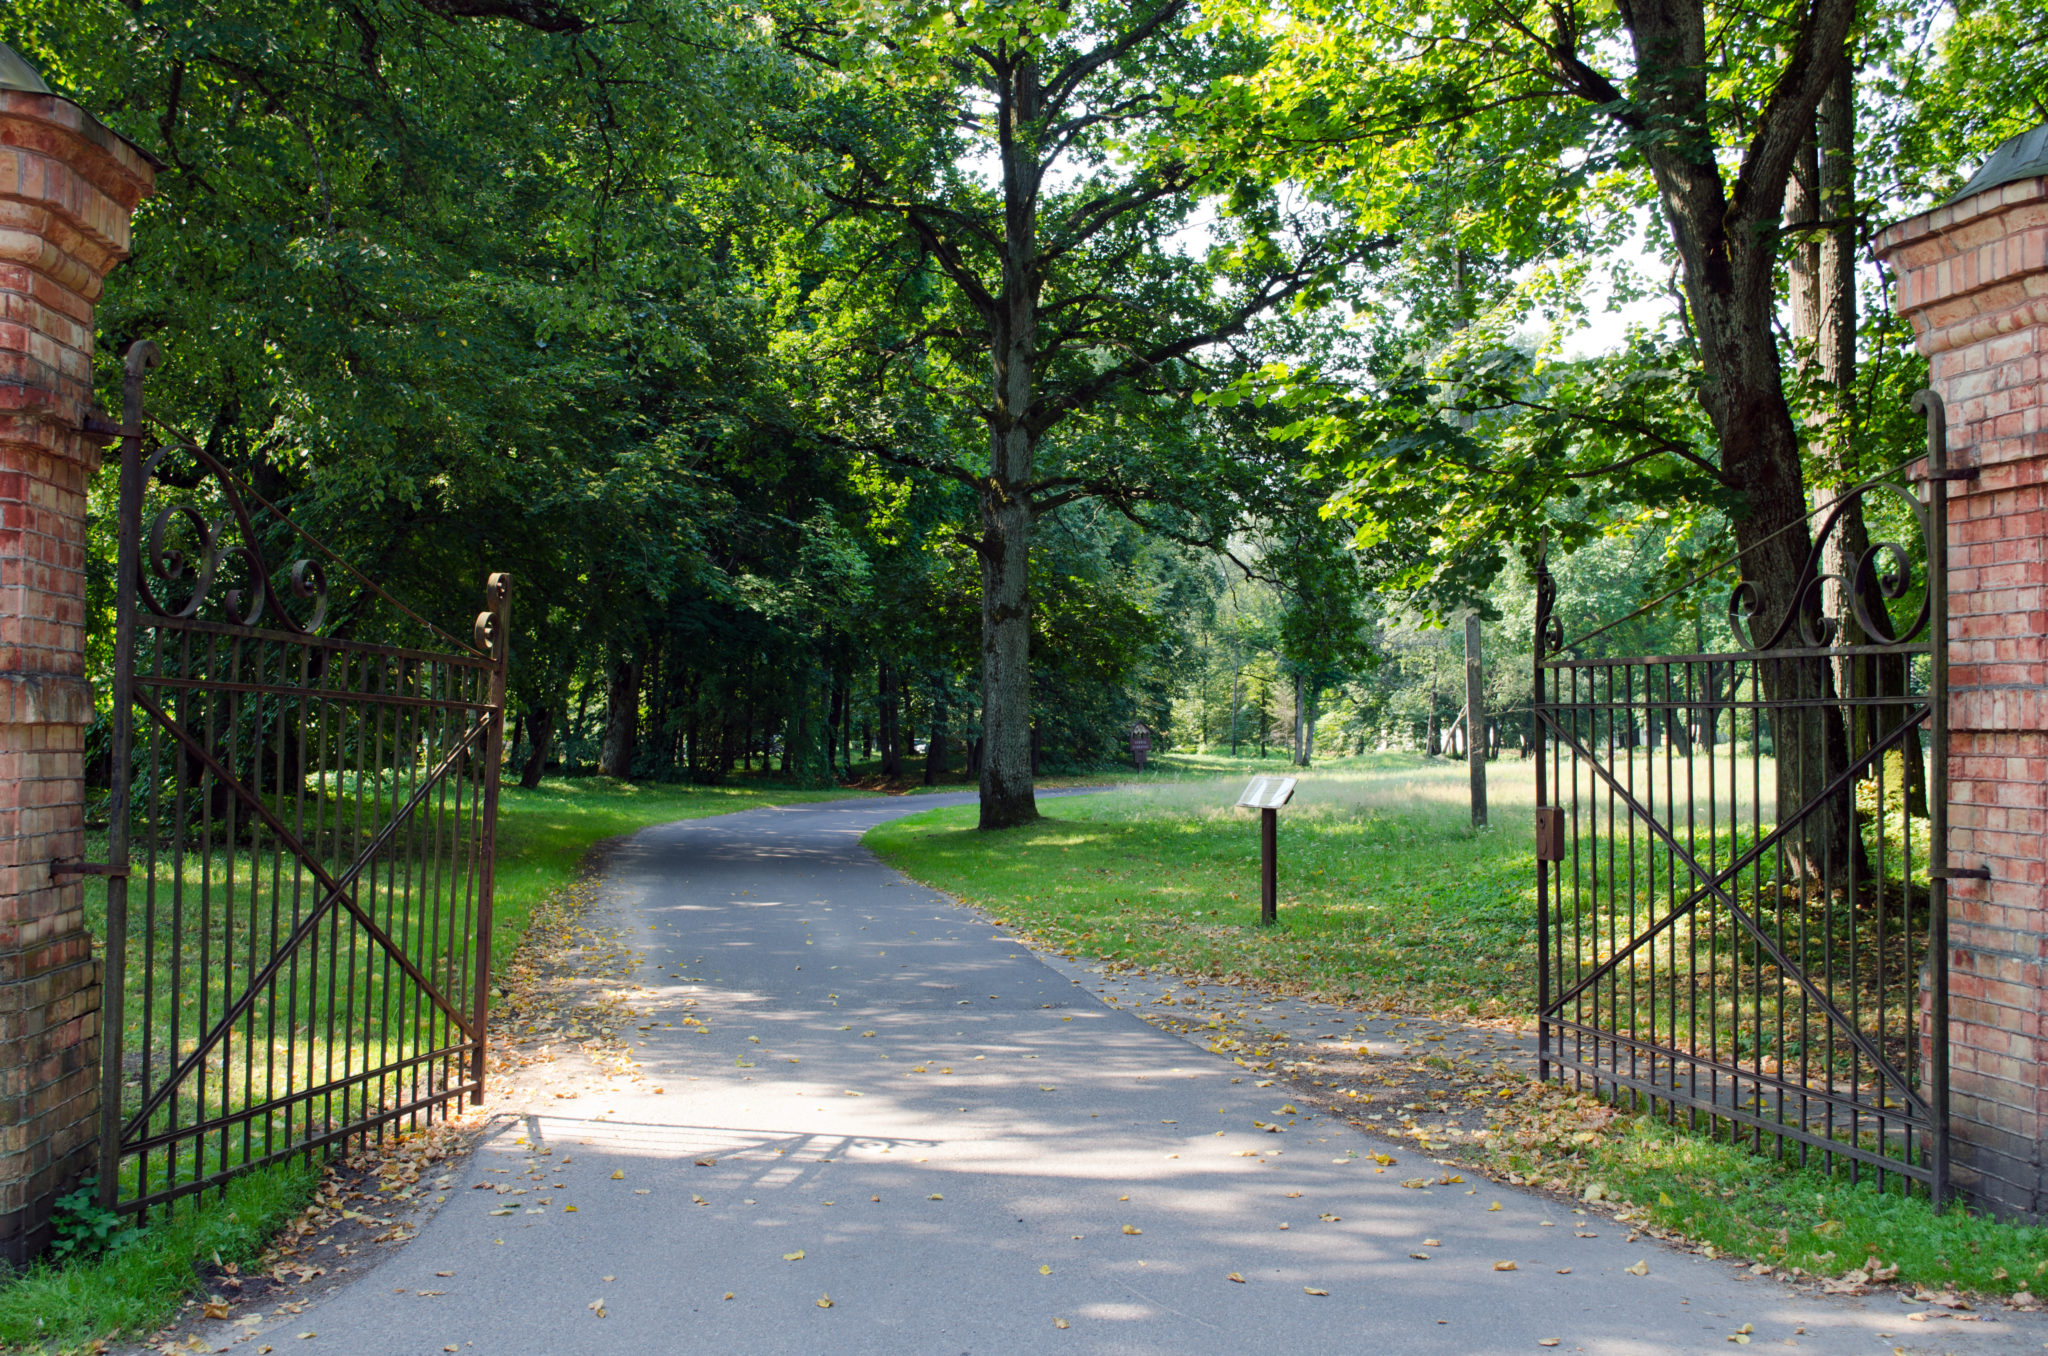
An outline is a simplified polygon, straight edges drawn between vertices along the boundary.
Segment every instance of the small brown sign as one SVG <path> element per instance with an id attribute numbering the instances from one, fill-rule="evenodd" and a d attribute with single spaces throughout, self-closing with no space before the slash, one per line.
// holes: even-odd
<path id="1" fill-rule="evenodd" d="M 1560 806 L 1538 806 L 1535 813 L 1536 860 L 1547 862 L 1564 860 L 1565 834 L 1564 811 Z"/>

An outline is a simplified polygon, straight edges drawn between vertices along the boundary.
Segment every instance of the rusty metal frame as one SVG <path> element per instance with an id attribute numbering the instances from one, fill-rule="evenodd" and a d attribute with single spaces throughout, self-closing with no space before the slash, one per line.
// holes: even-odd
<path id="1" fill-rule="evenodd" d="M 1855 487 L 1821 513 L 1793 604 L 1768 632 L 1753 625 L 1758 595 L 1731 559 L 1624 617 L 1566 639 L 1552 576 L 1539 566 L 1533 673 L 1537 738 L 1538 1070 L 1768 1151 L 1900 1188 L 1916 1183 L 1939 1205 L 1949 1197 L 1947 882 L 1984 873 L 1947 864 L 1946 482 L 1970 473 L 1948 470 L 1941 403 L 1926 391 L 1914 400 L 1929 423 L 1923 496 L 1882 480 Z M 1587 653 L 1617 626 L 1731 570 L 1738 574 L 1727 613 L 1742 650 L 1644 656 Z M 1887 541 L 1868 546 L 1844 578 L 1823 572 L 1824 549 L 1852 504 L 1882 494 L 1907 505 L 1925 543 L 1919 612 L 1901 623 L 1888 605 L 1911 602 L 1913 553 Z M 1926 731 L 1925 818 L 1914 815 L 1905 783 L 1887 784 L 1887 755 L 1916 759 L 1920 731 Z M 1823 610 L 1830 581 L 1868 643 L 1849 644 Z M 1889 674 L 1868 691 L 1845 691 L 1836 674 L 1877 675 Z"/>
<path id="2" fill-rule="evenodd" d="M 146 431 L 143 381 L 160 356 L 146 341 L 127 353 L 121 426 L 107 863 L 57 863 L 57 870 L 106 876 L 99 1195 L 102 1206 L 134 1213 L 220 1186 L 242 1171 L 442 1113 L 457 1098 L 481 1099 L 485 1075 L 496 819 L 509 653 L 509 577 L 493 574 L 466 642 L 394 600 L 190 442 L 153 440 Z M 329 633 L 326 571 L 311 557 L 273 570 L 249 502 L 267 512 L 268 539 L 311 546 L 354 578 L 348 624 Z M 192 485 L 161 482 L 171 465 Z"/>

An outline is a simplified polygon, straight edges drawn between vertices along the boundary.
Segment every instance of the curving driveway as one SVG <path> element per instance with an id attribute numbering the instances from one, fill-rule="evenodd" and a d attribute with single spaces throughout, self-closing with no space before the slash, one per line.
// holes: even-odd
<path id="1" fill-rule="evenodd" d="M 1476 1179 L 1408 1189 L 1403 1181 L 1457 1172 L 1327 1118 L 1286 1114 L 1284 1088 L 1259 1089 L 1243 1070 L 1106 1004 L 982 918 L 886 868 L 858 843 L 873 824 L 964 796 L 765 809 L 647 829 L 616 852 L 598 906 L 637 948 L 640 1083 L 630 1090 L 547 1103 L 499 1124 L 413 1242 L 371 1273 L 268 1335 L 281 1352 L 1162 1353 L 1357 1350 L 1393 1353 L 1726 1351 L 1744 1323 L 1754 1345 L 1828 1352 L 2041 1350 L 2047 1334 L 2031 1321 L 1908 1323 L 1896 1299 L 1826 1303 L 1571 1214 L 1569 1207 Z"/>

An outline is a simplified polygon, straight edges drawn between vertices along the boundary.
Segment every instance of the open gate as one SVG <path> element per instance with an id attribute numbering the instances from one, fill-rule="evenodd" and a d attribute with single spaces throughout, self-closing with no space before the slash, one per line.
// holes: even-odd
<path id="1" fill-rule="evenodd" d="M 1925 497 L 1889 482 L 1863 484 L 1823 511 L 1793 606 L 1782 619 L 1753 619 L 1754 592 L 1739 582 L 1726 603 L 1737 651 L 1606 657 L 1619 621 L 1567 640 L 1549 573 L 1538 577 L 1534 676 L 1538 745 L 1538 1000 L 1540 1072 L 1656 1108 L 1755 1147 L 1890 1184 L 1922 1183 L 1938 1205 L 1948 1193 L 1946 890 L 1946 857 L 1945 479 L 1942 409 L 1930 392 L 1920 395 L 1929 428 Z M 1821 565 L 1851 503 L 1863 505 L 1873 521 L 1918 528 L 1926 566 L 1891 541 L 1849 543 L 1847 578 Z M 1732 562 L 1696 579 L 1724 578 Z"/>
<path id="2" fill-rule="evenodd" d="M 157 347 L 143 342 L 127 353 L 121 454 L 106 862 L 70 869 L 106 876 L 99 1193 L 104 1206 L 134 1212 L 221 1184 L 236 1173 L 482 1095 L 490 954 L 494 839 L 509 641 L 508 578 L 491 575 L 468 642 L 439 631 L 338 560 L 195 444 L 146 437 L 141 389 Z M 307 546 L 352 574 L 342 605 L 331 609 L 326 571 Z"/>

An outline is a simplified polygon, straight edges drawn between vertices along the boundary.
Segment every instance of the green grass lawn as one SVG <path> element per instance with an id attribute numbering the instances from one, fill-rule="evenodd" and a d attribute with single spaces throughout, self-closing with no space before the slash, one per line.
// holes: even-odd
<path id="1" fill-rule="evenodd" d="M 1315 767 L 1279 817 L 1279 927 L 1258 928 L 1258 815 L 1233 806 L 1249 775 L 1286 772 L 1280 761 L 1176 754 L 1153 760 L 1147 772 L 1102 795 L 1042 800 L 1042 821 L 994 836 L 978 832 L 974 807 L 938 809 L 874 828 L 864 840 L 895 867 L 961 898 L 989 908 L 1046 943 L 1078 955 L 1413 1011 L 1486 1016 L 1527 1013 L 1533 1009 L 1533 765 L 1507 758 L 1489 767 L 1493 828 L 1475 831 L 1470 822 L 1468 774 L 1464 766 L 1407 754 L 1373 754 Z"/>
<path id="2" fill-rule="evenodd" d="M 1294 802 L 1280 812 L 1280 926 L 1258 927 L 1257 815 L 1232 807 L 1248 776 L 1289 771 L 1275 762 L 1172 753 L 1103 795 L 1041 801 L 1041 822 L 996 834 L 978 832 L 973 807 L 936 809 L 871 829 L 865 842 L 905 873 L 985 909 L 1063 953 L 1374 1007 L 1452 1017 L 1534 1014 L 1533 766 L 1508 757 L 1489 766 L 1490 829 L 1471 828 L 1467 768 L 1410 754 L 1378 754 L 1324 763 L 1304 773 Z M 1645 1116 L 1603 1114 L 1611 1132 L 1530 1136 L 1524 1148 L 1509 1137 L 1486 1154 L 1488 1168 L 1575 1193 L 1598 1181 L 1609 1199 L 1633 1202 L 1633 1217 L 1726 1254 L 1836 1276 L 1879 1258 L 1903 1282 L 2010 1292 L 2048 1274 L 2048 1231 L 1972 1217 L 1959 1207 L 1937 1216 L 1923 1200 L 1778 1163 Z M 1525 1083 L 1531 1103 L 1523 1127 L 1542 1123 L 1559 1092 Z"/>

